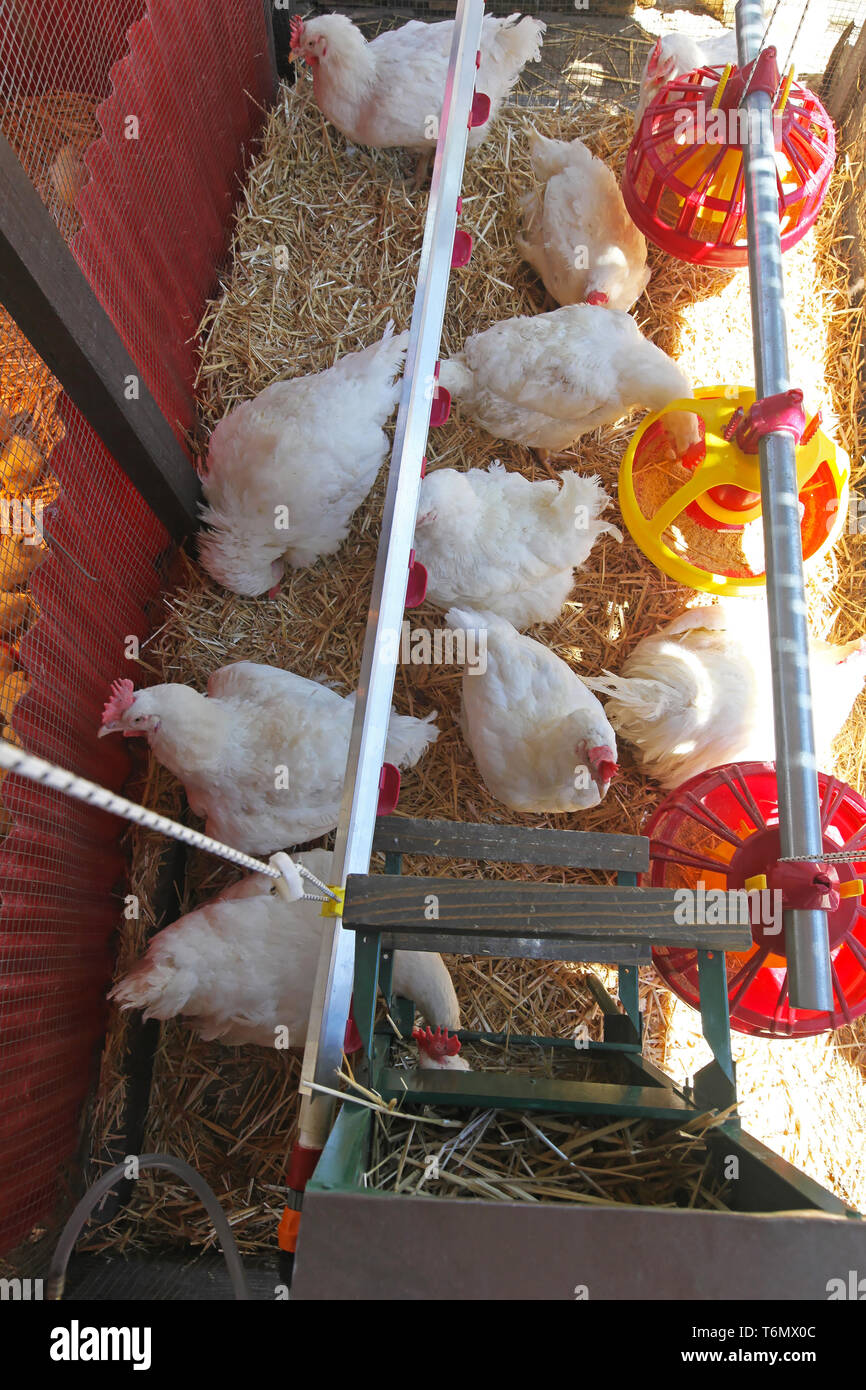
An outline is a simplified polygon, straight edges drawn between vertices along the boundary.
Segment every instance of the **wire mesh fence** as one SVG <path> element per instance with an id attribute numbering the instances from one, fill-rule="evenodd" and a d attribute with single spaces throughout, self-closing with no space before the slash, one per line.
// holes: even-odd
<path id="1" fill-rule="evenodd" d="M 19 427 L 5 450 L 18 464 L 16 477 L 4 468 L 3 527 L 0 573 L 4 673 L 0 679 L 3 737 L 121 785 L 129 769 L 123 749 L 106 759 L 95 752 L 95 732 L 106 682 L 122 668 L 130 637 L 143 642 L 162 586 L 158 558 L 167 551 L 168 537 L 100 441 L 61 392 L 59 385 L 8 317 L 0 316 L 0 397 Z M 53 790 L 32 788 L 13 775 L 2 780 L 2 840 L 0 844 L 0 1067 L 5 1119 L 0 1158 L 0 1184 L 4 1193 L 0 1243 L 7 1246 L 25 1234 L 53 1200 L 59 1156 L 68 1157 L 78 1144 L 78 1117 L 90 1083 L 104 1024 L 104 989 L 111 967 L 110 939 L 116 927 L 123 865 L 114 818 L 71 803 Z M 25 459 L 31 472 L 27 482 L 20 465 Z"/>
<path id="2" fill-rule="evenodd" d="M 245 160 L 270 96 L 273 78 L 264 6 L 240 0 L 76 0 L 47 14 L 39 0 L 0 6 L 0 128 L 180 441 L 194 425 L 195 331 L 224 254 Z M 126 751 L 96 741 L 106 691 L 153 629 L 172 546 L 162 526 L 10 315 L 0 308 L 0 718 L 4 738 L 116 790 L 130 769 Z M 0 1252 L 22 1240 L 73 1188 L 83 1106 L 98 1062 L 125 865 L 117 818 L 12 776 L 4 777 L 0 794 L 0 1091 L 5 1119 L 0 1154 Z"/>
<path id="3" fill-rule="evenodd" d="M 584 99 L 607 100 L 624 107 L 635 106 L 643 63 L 658 37 L 674 31 L 700 40 L 720 34 L 722 26 L 734 27 L 735 0 L 706 0 L 706 4 L 675 0 L 660 4 L 616 0 L 530 0 L 518 9 L 546 20 L 547 28 L 540 62 L 527 68 L 512 100 L 526 106 L 576 106 Z M 782 71 L 794 63 L 800 76 L 831 81 L 848 49 L 852 48 L 866 20 L 866 2 L 856 0 L 765 0 L 767 43 L 775 44 Z M 455 6 L 452 0 L 398 0 L 388 8 L 369 0 L 355 0 L 351 5 L 316 5 L 303 11 L 317 13 L 337 11 L 351 16 L 368 37 L 413 19 L 432 22 L 453 18 Z M 282 72 L 289 49 L 291 9 L 275 8 L 273 14 L 275 41 Z M 504 17 L 516 9 L 508 0 L 487 0 L 485 13 Z"/>

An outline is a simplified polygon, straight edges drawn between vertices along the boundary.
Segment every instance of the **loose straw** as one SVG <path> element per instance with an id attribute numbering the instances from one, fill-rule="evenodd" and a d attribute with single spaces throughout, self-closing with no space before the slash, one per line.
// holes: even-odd
<path id="1" fill-rule="evenodd" d="M 284 878 L 280 869 L 226 845 L 196 830 L 178 823 L 17 747 L 2 739 L 0 743 L 0 766 L 31 781 L 58 790 L 71 797 L 110 812 L 132 822 L 213 854 L 227 861 L 277 880 Z M 301 864 L 294 864 L 301 876 L 314 884 L 327 898 L 337 901 L 337 894 Z"/>

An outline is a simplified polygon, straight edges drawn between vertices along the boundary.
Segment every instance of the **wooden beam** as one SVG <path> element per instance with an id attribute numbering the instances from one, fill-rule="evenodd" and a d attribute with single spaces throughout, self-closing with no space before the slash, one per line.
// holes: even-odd
<path id="1" fill-rule="evenodd" d="M 649 840 L 641 836 L 466 823 L 387 816 L 377 820 L 373 844 L 374 851 L 397 852 L 445 857 L 595 869 L 647 871 L 649 867 Z"/>
<path id="2" fill-rule="evenodd" d="M 0 134 L 0 301 L 169 533 L 178 541 L 197 528 L 200 488 L 195 469 L 147 387 L 141 373 L 66 244 L 7 140 Z M 130 375 L 139 378 L 138 399 L 127 400 L 124 383 Z"/>
<path id="3" fill-rule="evenodd" d="M 853 20 L 847 27 L 834 49 L 828 64 L 828 72 L 821 89 L 821 98 L 829 113 L 837 124 L 842 124 L 850 115 L 858 99 L 862 102 L 864 86 L 866 82 L 866 22 L 862 27 L 854 43 L 848 42 L 855 27 Z"/>
<path id="4" fill-rule="evenodd" d="M 264 19 L 265 41 L 271 73 L 270 89 L 268 95 L 268 101 L 273 102 L 276 98 L 278 82 L 278 61 L 275 42 L 273 0 L 261 0 Z"/>
<path id="5" fill-rule="evenodd" d="M 477 939 L 480 945 L 485 935 L 515 941 L 539 938 L 579 944 L 582 939 L 662 945 L 697 946 L 714 950 L 747 950 L 752 940 L 750 924 L 694 924 L 676 921 L 677 889 L 558 884 L 413 876 L 349 875 L 342 924 L 351 930 L 389 932 L 395 944 L 403 945 L 403 934 L 411 933 L 415 941 L 431 939 L 430 950 L 440 949 L 431 942 L 441 936 L 457 934 Z"/>

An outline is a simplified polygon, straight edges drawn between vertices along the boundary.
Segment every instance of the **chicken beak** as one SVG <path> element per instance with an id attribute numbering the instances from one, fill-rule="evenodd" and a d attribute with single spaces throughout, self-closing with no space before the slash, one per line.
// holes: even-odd
<path id="1" fill-rule="evenodd" d="M 123 726 L 120 721 L 115 720 L 101 726 L 98 732 L 97 737 L 101 739 L 107 735 L 118 732 L 122 732 Z"/>

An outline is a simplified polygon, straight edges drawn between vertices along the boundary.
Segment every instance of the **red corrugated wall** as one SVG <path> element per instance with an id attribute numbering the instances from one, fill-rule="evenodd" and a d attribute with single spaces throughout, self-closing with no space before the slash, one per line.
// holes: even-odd
<path id="1" fill-rule="evenodd" d="M 0 34 L 0 128 L 13 122 L 22 160 L 45 198 L 38 170 L 38 149 L 51 150 L 51 128 L 60 90 L 94 98 L 101 135 L 83 156 L 90 180 L 77 198 L 71 248 L 178 436 L 193 423 L 194 332 L 226 246 L 244 162 L 271 94 L 273 79 L 262 0 L 67 0 L 61 25 L 46 21 L 40 0 L 32 0 Z M 8 776 L 1 795 L 13 821 L 0 850 L 0 1251 L 7 1252 L 50 1216 L 63 1193 L 79 1147 L 82 1112 L 102 1035 L 124 860 L 119 848 L 120 821 Z M 44 517 L 51 554 L 29 579 L 38 615 L 20 642 L 19 659 L 31 686 L 15 708 L 11 725 L 27 747 L 112 788 L 121 788 L 129 768 L 122 743 L 95 739 L 100 713 L 110 679 L 124 672 L 124 639 L 147 634 L 158 612 L 160 582 L 156 564 L 170 540 L 83 418 L 62 394 L 52 406 L 65 433 L 47 460 L 61 490 Z M 13 412 L 24 388 L 8 368 L 11 327 L 4 341 L 5 379 L 0 372 L 0 401 Z M 20 362 L 32 363 L 32 349 L 21 339 Z M 137 120 L 137 138 L 129 139 L 130 115 Z"/>

